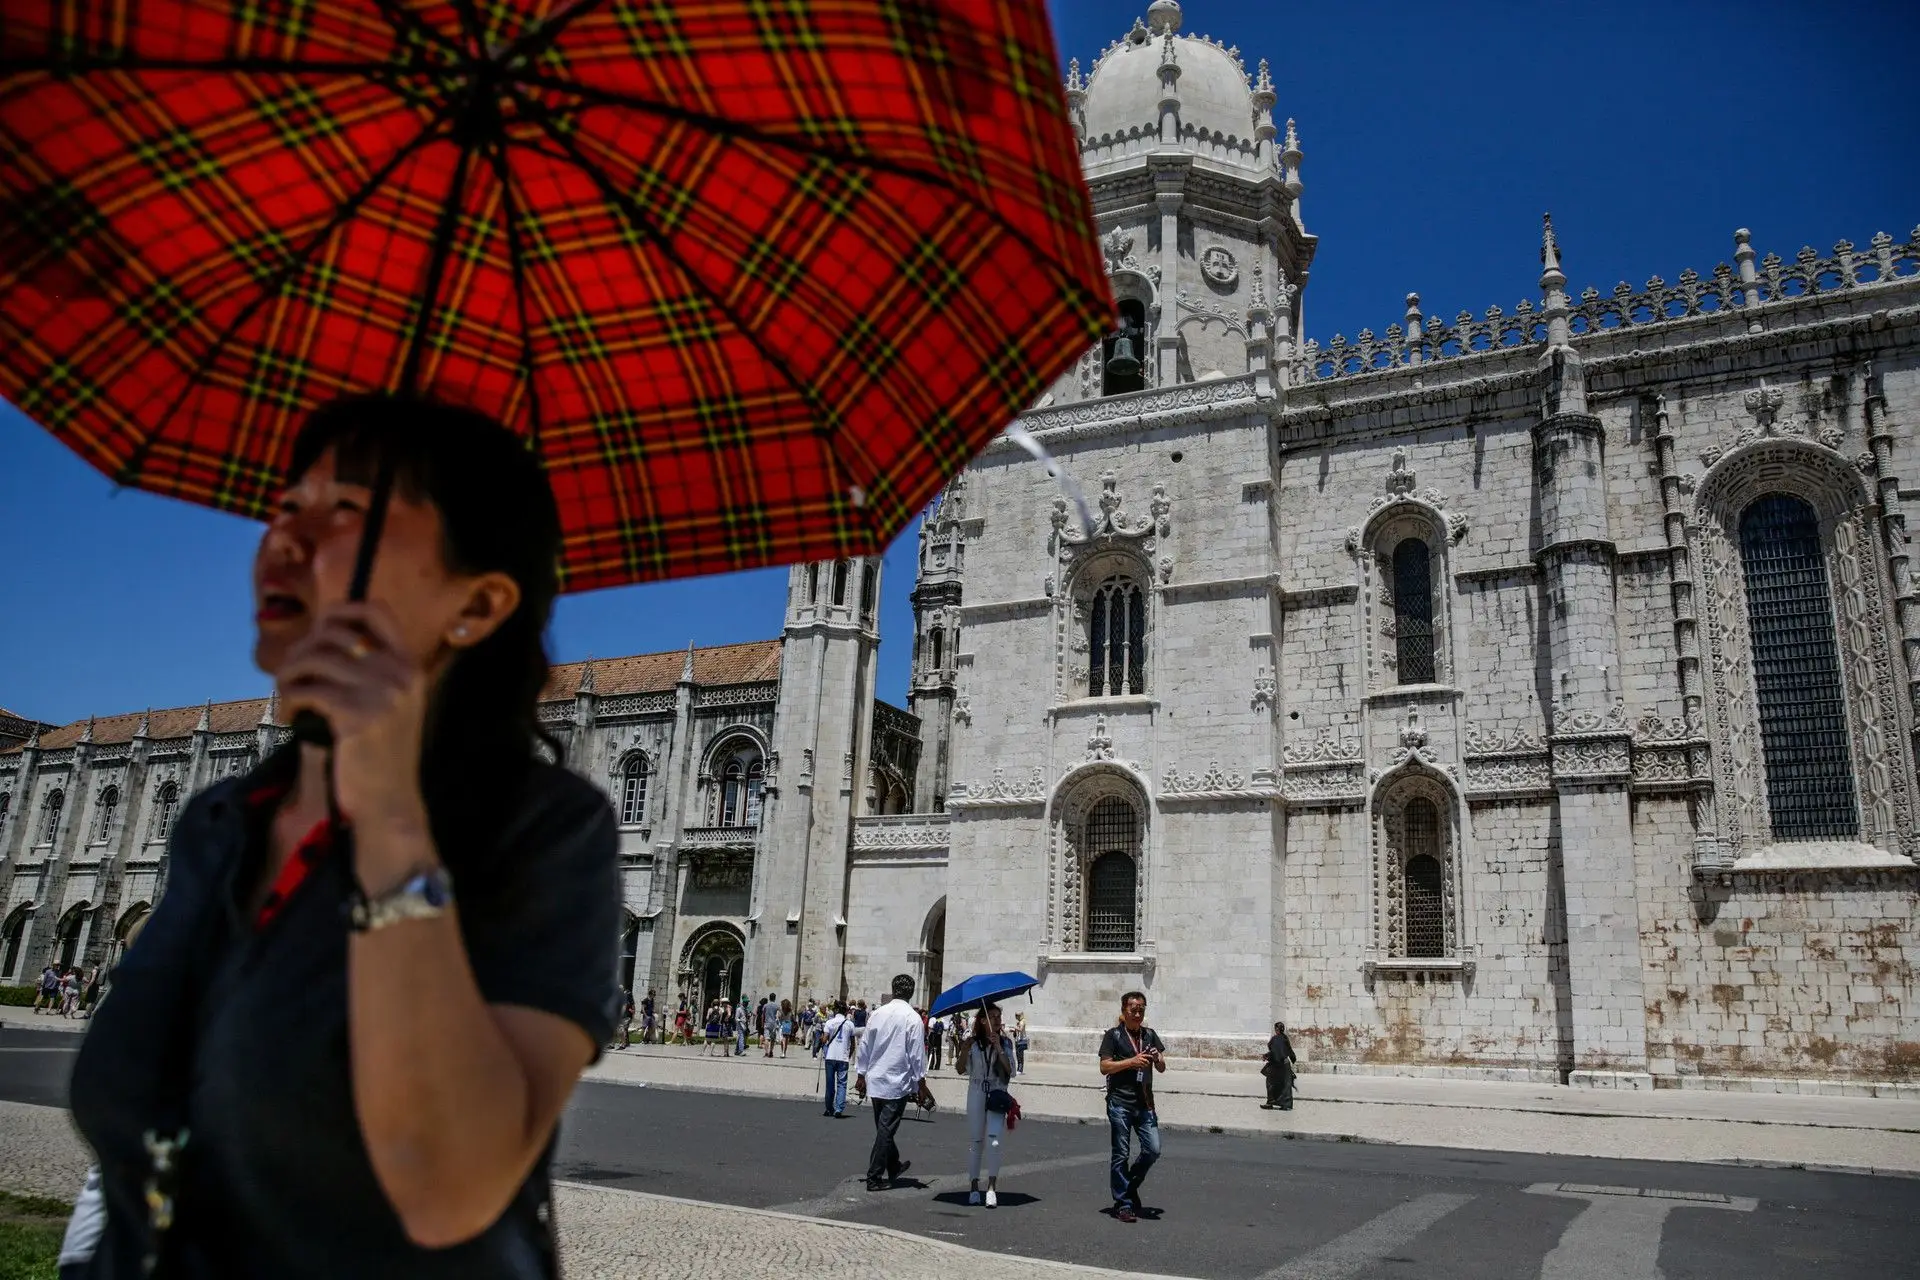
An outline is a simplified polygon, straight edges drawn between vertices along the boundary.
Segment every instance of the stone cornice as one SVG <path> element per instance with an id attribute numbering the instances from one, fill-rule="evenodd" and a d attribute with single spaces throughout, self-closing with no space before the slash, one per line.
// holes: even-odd
<path id="1" fill-rule="evenodd" d="M 1036 438 L 1050 445 L 1154 428 L 1185 426 L 1242 416 L 1269 414 L 1276 401 L 1255 395 L 1252 375 L 1177 384 L 1171 387 L 1079 401 L 1029 411 L 1020 418 L 1021 424 Z M 986 455 L 1021 451 L 1013 442 L 1002 436 L 987 447 Z"/>

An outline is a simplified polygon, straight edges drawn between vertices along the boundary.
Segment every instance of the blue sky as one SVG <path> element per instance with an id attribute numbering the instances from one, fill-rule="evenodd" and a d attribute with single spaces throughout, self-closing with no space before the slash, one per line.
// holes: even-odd
<path id="1" fill-rule="evenodd" d="M 1539 214 L 1551 209 L 1575 290 L 1730 262 L 1734 228 L 1749 226 L 1760 254 L 1865 241 L 1878 229 L 1904 240 L 1920 219 L 1919 131 L 1910 88 L 1916 12 L 1902 3 L 1529 3 L 1312 5 L 1271 0 L 1191 0 L 1184 29 L 1211 34 L 1273 64 L 1278 117 L 1296 116 L 1304 146 L 1305 222 L 1322 240 L 1306 296 L 1306 334 L 1320 339 L 1395 322 L 1410 290 L 1441 316 L 1537 297 Z M 112 486 L 0 402 L 0 706 L 46 720 L 263 694 L 267 683 L 250 665 L 247 569 L 256 529 L 246 522 Z M 562 601 L 553 631 L 556 658 L 571 659 L 770 637 L 780 628 L 784 569 L 592 593 Z M 884 583 L 881 696 L 904 702 L 914 548 L 911 528 L 888 554 Z M 1144 11 L 1146 0 L 1052 0 L 1062 55 L 1090 60 Z"/>

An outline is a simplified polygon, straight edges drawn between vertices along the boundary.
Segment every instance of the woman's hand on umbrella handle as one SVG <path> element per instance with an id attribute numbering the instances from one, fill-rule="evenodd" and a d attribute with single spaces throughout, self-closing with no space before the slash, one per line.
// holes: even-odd
<path id="1" fill-rule="evenodd" d="M 420 760 L 430 685 L 428 674 L 408 651 L 394 615 L 379 602 L 341 602 L 322 609 L 313 628 L 292 647 L 276 675 L 288 713 L 309 709 L 323 716 L 332 727 L 335 800 L 343 817 L 359 825 L 416 826 L 425 834 L 425 807 L 419 787 Z"/>

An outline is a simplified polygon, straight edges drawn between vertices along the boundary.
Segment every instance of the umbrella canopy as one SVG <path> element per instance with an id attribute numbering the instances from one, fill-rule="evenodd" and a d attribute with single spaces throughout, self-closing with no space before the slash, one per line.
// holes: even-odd
<path id="1" fill-rule="evenodd" d="M 0 392 L 118 482 L 253 516 L 266 513 L 304 414 L 342 393 L 386 389 L 431 395 L 485 410 L 525 435 L 543 457 L 563 515 L 565 590 L 878 551 L 957 470 L 1097 338 L 1113 315 L 1043 5 L 1026 0 L 452 0 L 14 0 L 0 19 Z"/>
<path id="2" fill-rule="evenodd" d="M 990 1002 L 997 1002 L 1028 991 L 1039 984 L 1039 980 L 1022 972 L 1007 972 L 975 975 L 941 993 L 930 1008 L 928 1016 L 938 1016 Z"/>

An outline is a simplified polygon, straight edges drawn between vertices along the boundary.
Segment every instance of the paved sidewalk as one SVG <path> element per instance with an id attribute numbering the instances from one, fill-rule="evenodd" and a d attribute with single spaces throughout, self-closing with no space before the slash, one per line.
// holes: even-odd
<path id="1" fill-rule="evenodd" d="M 1170 1279 L 981 1251 L 886 1228 L 567 1182 L 556 1184 L 555 1212 L 565 1274 L 578 1280 L 706 1280 L 717 1273 L 741 1280 L 936 1280 L 961 1274 L 969 1280 L 1046 1280 L 1100 1276 L 1121 1280 L 1166 1280 Z M 64 1110 L 0 1101 L 0 1189 L 72 1201 L 83 1180 L 90 1158 Z"/>
<path id="2" fill-rule="evenodd" d="M 1653 1160 L 1748 1163 L 1920 1175 L 1920 1102 L 1875 1098 L 1682 1090 L 1640 1092 L 1487 1081 L 1323 1074 L 1303 1075 L 1294 1112 L 1261 1111 L 1265 1081 L 1247 1070 L 1198 1070 L 1176 1063 L 1155 1084 L 1164 1125 L 1291 1137 Z M 752 1048 L 745 1057 L 717 1058 L 684 1046 L 636 1046 L 607 1053 L 586 1078 L 615 1083 L 791 1097 L 819 1097 L 820 1064 L 799 1052 L 769 1060 Z M 1013 1088 L 1025 1113 L 1038 1117 L 1103 1120 L 1103 1086 L 1090 1057 L 1085 1067 L 1033 1063 Z M 961 1097 L 959 1076 L 945 1068 L 932 1077 L 936 1096 Z"/>

